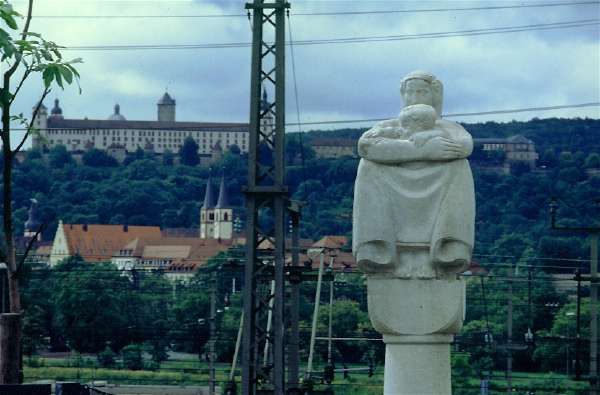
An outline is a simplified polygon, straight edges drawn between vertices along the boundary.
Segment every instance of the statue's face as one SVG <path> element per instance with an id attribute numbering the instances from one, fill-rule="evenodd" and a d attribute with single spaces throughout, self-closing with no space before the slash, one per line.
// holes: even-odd
<path id="1" fill-rule="evenodd" d="M 429 83 L 423 80 L 419 79 L 411 79 L 406 82 L 404 96 L 403 98 L 405 106 L 417 104 L 424 104 L 432 106 L 433 104 L 433 93 L 431 87 Z"/>

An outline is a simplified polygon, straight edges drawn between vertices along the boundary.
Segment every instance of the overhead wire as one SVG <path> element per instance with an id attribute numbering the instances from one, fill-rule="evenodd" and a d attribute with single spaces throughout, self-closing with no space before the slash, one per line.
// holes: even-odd
<path id="1" fill-rule="evenodd" d="M 546 111 L 563 109 L 593 107 L 600 107 L 600 101 L 598 102 L 592 102 L 558 105 L 533 107 L 493 110 L 475 112 L 453 113 L 441 114 L 446 118 L 476 116 L 517 113 L 540 111 Z M 375 122 L 383 121 L 390 118 L 365 118 L 361 119 L 332 120 L 286 122 L 285 126 L 327 125 Z M 173 127 L 156 127 L 148 128 L 148 130 L 157 131 L 203 131 L 206 129 L 201 126 L 177 126 Z M 107 127 L 83 127 L 71 128 L 67 127 L 53 128 L 35 128 L 35 130 L 42 131 L 73 130 L 83 131 L 104 130 L 112 130 L 116 127 L 105 126 Z M 10 129 L 14 131 L 26 131 L 26 128 L 15 127 Z M 246 125 L 241 122 L 238 127 Z M 141 127 L 140 130 L 146 130 Z"/>
<path id="2" fill-rule="evenodd" d="M 291 57 L 291 61 L 293 80 L 295 102 L 297 121 L 296 125 L 298 129 L 299 134 L 298 138 L 300 146 L 301 166 L 301 170 L 305 196 L 307 196 L 307 187 L 306 183 L 307 179 L 306 174 L 305 158 L 305 154 L 301 120 L 299 98 L 296 73 L 294 50 L 291 20 L 289 16 L 289 9 L 287 15 L 288 23 L 289 45 Z"/>
<path id="3" fill-rule="evenodd" d="M 467 7 L 428 8 L 378 10 L 337 11 L 323 12 L 314 11 L 312 12 L 292 12 L 291 16 L 345 16 L 372 15 L 410 13 L 454 12 L 473 11 L 481 11 L 511 9 L 544 8 L 549 7 L 599 5 L 599 1 L 576 1 L 574 2 L 563 2 L 541 3 L 509 5 L 493 6 Z M 142 15 L 127 15 L 119 14 L 97 15 L 53 15 L 47 14 L 37 15 L 33 15 L 33 18 L 49 19 L 136 19 L 145 18 L 152 19 L 179 18 L 186 19 L 209 18 L 230 18 L 245 17 L 245 14 L 232 13 L 230 14 L 175 14 L 171 15 L 167 14 L 155 15 L 148 14 Z"/>
<path id="4" fill-rule="evenodd" d="M 333 44 L 385 42 L 438 38 L 459 37 L 520 32 L 526 31 L 547 30 L 596 26 L 600 23 L 600 18 L 567 21 L 541 24 L 534 24 L 488 28 L 426 33 L 376 36 L 367 36 L 303 40 L 295 40 L 294 45 L 299 46 Z M 202 49 L 247 48 L 251 46 L 251 42 L 230 42 L 225 43 L 183 44 L 145 44 L 85 45 L 64 46 L 61 50 L 102 51 L 143 50 L 177 50 Z"/>

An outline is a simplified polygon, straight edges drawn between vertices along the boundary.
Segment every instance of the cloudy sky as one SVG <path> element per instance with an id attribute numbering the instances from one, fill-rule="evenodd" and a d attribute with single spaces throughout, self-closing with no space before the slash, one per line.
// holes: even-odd
<path id="1" fill-rule="evenodd" d="M 451 114 L 600 102 L 600 7 L 598 1 L 535 1 L 446 1 L 442 2 L 376 1 L 291 1 L 290 23 L 293 41 L 385 36 L 421 35 L 418 39 L 302 45 L 293 45 L 301 122 L 382 118 L 395 116 L 400 106 L 398 83 L 406 73 L 415 69 L 430 70 L 444 82 L 444 113 Z M 135 49 L 119 50 L 98 49 L 97 46 L 250 43 L 252 36 L 243 1 L 89 1 L 35 0 L 31 29 L 66 47 L 92 47 L 92 50 L 70 49 L 64 52 L 67 58 L 81 57 L 85 61 L 80 66 L 82 94 L 76 88 L 54 89 L 46 103 L 49 108 L 57 97 L 66 118 L 104 119 L 111 115 L 115 103 L 120 103 L 123 116 L 132 120 L 156 120 L 156 102 L 166 89 L 177 101 L 177 120 L 188 121 L 247 122 L 249 105 L 250 48 Z M 551 117 L 583 117 L 600 118 L 600 108 L 591 107 L 455 118 L 462 121 L 504 121 Z M 33 78 L 15 105 L 18 111 L 29 112 L 41 90 L 41 80 Z M 297 120 L 290 50 L 287 46 L 287 122 Z M 422 38 L 423 34 L 500 28 L 517 27 L 518 32 L 431 38 Z M 449 8 L 486 8 L 474 10 L 416 11 Z M 558 24 L 572 23 L 569 28 L 547 29 Z M 24 11 L 25 2 L 12 2 L 18 10 Z M 391 12 L 353 13 L 358 11 L 387 11 Z"/>

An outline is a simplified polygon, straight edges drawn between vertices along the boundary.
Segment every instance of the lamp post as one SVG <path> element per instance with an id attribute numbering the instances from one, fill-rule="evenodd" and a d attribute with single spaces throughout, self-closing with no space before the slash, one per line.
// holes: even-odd
<path id="1" fill-rule="evenodd" d="M 566 375 L 569 376 L 570 374 L 570 366 L 572 362 L 571 363 L 570 356 L 570 340 L 571 342 L 570 333 L 570 323 L 571 322 L 567 321 L 567 339 L 566 360 Z M 571 317 L 575 316 L 575 313 L 570 311 L 565 313 L 566 318 L 567 317 Z"/>

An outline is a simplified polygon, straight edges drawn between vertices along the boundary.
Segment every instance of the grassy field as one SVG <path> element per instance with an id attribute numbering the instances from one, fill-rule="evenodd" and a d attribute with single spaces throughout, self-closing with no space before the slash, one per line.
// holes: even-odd
<path id="1" fill-rule="evenodd" d="M 196 358 L 169 360 L 162 363 L 157 370 L 131 370 L 115 368 L 111 369 L 99 368 L 95 357 L 85 357 L 67 358 L 43 358 L 25 359 L 24 373 L 26 382 L 45 380 L 91 382 L 100 380 L 115 384 L 166 385 L 208 385 L 209 375 L 208 365 Z M 513 394 L 529 395 L 528 391 L 536 395 L 584 395 L 589 387 L 587 382 L 575 382 L 564 375 L 548 373 L 534 373 L 514 372 L 512 382 Z M 383 368 L 379 367 L 370 378 L 366 372 L 352 372 L 347 379 L 340 373 L 336 373 L 336 377 L 331 386 L 336 395 L 362 394 L 367 395 L 380 395 L 383 391 Z M 455 386 L 453 395 L 480 395 L 480 379 L 474 378 L 454 378 L 453 383 L 460 383 L 461 387 Z M 493 377 L 490 383 L 490 395 L 507 394 L 507 381 L 503 372 L 493 372 Z M 216 380 L 223 385 L 228 379 L 230 364 L 216 364 Z M 326 386 L 318 384 L 314 389 L 325 389 Z M 239 383 L 240 376 L 238 371 L 235 378 Z"/>

